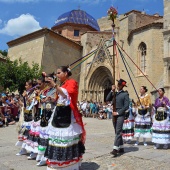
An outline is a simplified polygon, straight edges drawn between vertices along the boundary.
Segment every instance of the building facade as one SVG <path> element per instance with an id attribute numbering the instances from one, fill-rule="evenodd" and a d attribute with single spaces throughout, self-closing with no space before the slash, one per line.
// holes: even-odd
<path id="1" fill-rule="evenodd" d="M 94 56 L 82 64 L 82 74 L 80 84 L 81 101 L 83 99 L 100 101 L 104 101 L 107 95 L 111 88 L 111 85 L 115 83 L 117 79 L 122 78 L 127 81 L 127 86 L 129 86 L 125 89 L 129 92 L 130 98 L 137 99 L 134 89 L 132 84 L 133 83 L 138 93 L 141 85 L 148 86 L 148 91 L 154 91 L 153 85 L 156 86 L 160 80 L 163 74 L 164 65 L 163 60 L 163 36 L 162 32 L 163 28 L 163 17 L 157 14 L 153 15 L 148 15 L 142 12 L 133 10 L 123 15 L 120 15 L 116 22 L 115 35 L 116 42 L 119 44 L 122 49 L 121 50 L 128 64 L 129 68 L 128 70 L 132 80 L 132 83 L 131 82 L 120 55 L 118 50 L 115 51 L 116 55 L 114 55 L 115 61 L 115 70 L 116 74 L 115 81 L 112 77 L 113 73 L 112 62 L 109 61 L 108 53 L 113 61 L 113 47 L 105 48 L 98 54 Z M 101 28 L 100 33 L 89 33 L 83 34 L 81 40 L 83 48 L 83 55 L 87 54 L 93 49 L 98 47 L 102 38 L 104 42 L 112 38 L 111 29 L 112 29 L 111 24 L 106 17 L 98 20 L 99 26 Z M 86 67 L 95 60 L 100 58 L 100 54 L 104 58 L 102 62 L 98 62 L 98 65 L 93 64 L 93 67 Z M 105 36 L 98 36 L 105 31 Z M 126 54 L 122 51 L 123 49 L 126 53 Z M 108 43 L 103 43 L 105 45 Z"/>
<path id="2" fill-rule="evenodd" d="M 164 0 L 164 24 L 163 31 L 164 45 L 163 43 L 164 49 L 164 53 L 163 57 L 164 65 L 164 74 L 163 78 L 162 83 L 164 87 L 166 92 L 166 96 L 170 97 L 170 1 L 168 0 Z"/>
<path id="3" fill-rule="evenodd" d="M 140 11 L 133 10 L 118 17 L 115 23 L 116 26 L 114 31 L 116 42 L 117 42 L 128 65 L 128 71 L 133 81 L 131 82 L 118 50 L 119 49 L 113 49 L 111 21 L 104 17 L 96 21 L 92 16 L 81 10 L 73 10 L 58 17 L 54 25 L 51 29 L 45 28 L 11 41 L 7 43 L 9 47 L 8 55 L 12 60 L 22 58 L 23 61 L 28 61 L 29 64 L 35 62 L 42 66 L 43 70 L 49 73 L 55 71 L 58 66 L 63 65 L 68 65 L 92 52 L 91 57 L 84 61 L 80 66 L 73 70 L 73 76 L 79 83 L 79 100 L 105 101 L 107 95 L 111 88 L 111 85 L 115 83 L 117 79 L 122 78 L 127 81 L 127 89 L 131 98 L 137 99 L 132 83 L 133 83 L 137 91 L 139 92 L 140 86 L 144 85 L 148 87 L 148 91 L 153 93 L 153 101 L 156 93 L 156 88 L 163 85 L 168 89 L 169 79 L 169 73 L 167 69 L 169 65 L 169 52 L 164 53 L 165 47 L 169 50 L 169 37 L 167 36 L 170 28 L 167 26 L 165 31 L 165 23 L 167 23 L 169 12 L 167 5 L 170 6 L 169 2 L 165 0 L 165 5 L 166 5 L 164 18 L 158 14 L 150 15 Z M 115 80 L 113 77 L 113 72 L 115 69 L 116 75 Z M 116 62 L 115 68 L 113 68 L 113 58 Z M 166 39 L 167 44 L 164 43 Z"/>

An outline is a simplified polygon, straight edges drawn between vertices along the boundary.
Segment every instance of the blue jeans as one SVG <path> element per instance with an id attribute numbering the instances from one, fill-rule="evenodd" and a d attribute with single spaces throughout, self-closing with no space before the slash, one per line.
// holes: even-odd
<path id="1" fill-rule="evenodd" d="M 111 119 L 112 117 L 112 112 L 107 112 L 107 119 Z"/>

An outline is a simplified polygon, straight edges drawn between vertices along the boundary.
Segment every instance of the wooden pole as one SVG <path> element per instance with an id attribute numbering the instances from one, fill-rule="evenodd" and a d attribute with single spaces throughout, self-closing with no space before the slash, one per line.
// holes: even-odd
<path id="1" fill-rule="evenodd" d="M 114 30 L 115 26 L 114 21 L 113 19 L 112 30 L 112 32 L 113 36 L 112 34 L 113 38 L 113 82 L 114 86 L 116 81 L 114 80 L 116 79 L 115 74 L 115 48 L 114 50 L 115 42 Z M 116 112 L 116 93 L 114 89 L 113 94 L 113 111 Z"/>
<path id="2" fill-rule="evenodd" d="M 114 47 L 115 49 L 115 43 L 116 45 L 115 40 L 114 30 L 115 28 L 115 24 L 114 22 L 117 17 L 118 12 L 117 11 L 115 8 L 111 7 L 110 7 L 108 11 L 107 11 L 109 19 L 110 20 L 112 20 L 112 31 L 113 47 L 113 83 L 115 86 L 115 51 Z M 116 93 L 114 89 L 113 94 L 113 112 L 116 112 Z M 113 119 L 114 122 L 116 122 L 116 118 L 118 117 L 114 116 Z"/>

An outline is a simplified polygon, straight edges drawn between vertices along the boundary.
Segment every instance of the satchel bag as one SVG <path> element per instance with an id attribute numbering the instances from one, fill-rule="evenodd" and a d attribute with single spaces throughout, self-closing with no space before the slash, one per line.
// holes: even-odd
<path id="1" fill-rule="evenodd" d="M 71 110 L 70 106 L 57 106 L 55 110 L 54 116 L 53 117 L 52 124 L 54 127 L 61 128 L 66 128 L 70 126 L 71 122 Z"/>

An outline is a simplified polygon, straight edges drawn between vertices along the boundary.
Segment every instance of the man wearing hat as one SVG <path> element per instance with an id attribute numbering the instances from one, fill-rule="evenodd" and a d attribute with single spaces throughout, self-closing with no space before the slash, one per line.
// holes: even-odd
<path id="1" fill-rule="evenodd" d="M 125 112 L 129 107 L 129 102 L 130 104 L 129 98 L 129 94 L 125 91 L 123 89 L 126 85 L 126 81 L 122 79 L 116 81 L 118 81 L 117 87 L 114 85 L 113 84 L 111 92 L 108 95 L 106 99 L 106 101 L 112 101 L 114 96 L 114 93 L 113 93 L 116 89 L 117 88 L 116 95 L 115 93 L 116 99 L 116 107 L 115 111 L 112 112 L 113 118 L 113 124 L 115 131 L 115 139 L 114 143 L 113 150 L 111 153 L 112 155 L 117 156 L 119 152 L 120 153 L 124 153 L 123 142 L 122 135 L 122 131 L 125 114 Z"/>

